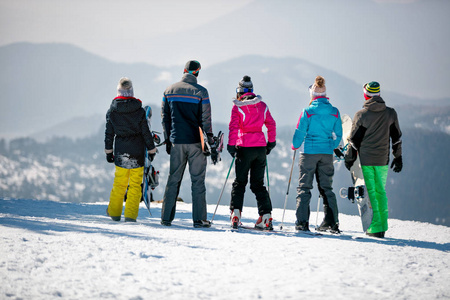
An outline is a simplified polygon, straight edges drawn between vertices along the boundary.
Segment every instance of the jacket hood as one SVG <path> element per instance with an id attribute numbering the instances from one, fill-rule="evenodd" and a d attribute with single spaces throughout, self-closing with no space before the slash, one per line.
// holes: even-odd
<path id="1" fill-rule="evenodd" d="M 239 107 L 250 105 L 253 105 L 258 103 L 262 101 L 262 97 L 259 95 L 254 95 L 253 93 L 254 97 L 248 98 L 244 98 L 244 100 L 240 101 L 236 99 L 233 100 L 233 104 L 234 104 Z"/>
<path id="2" fill-rule="evenodd" d="M 383 111 L 386 109 L 386 105 L 383 99 L 379 96 L 375 96 L 370 99 L 365 101 L 363 107 L 369 110 L 370 111 L 376 112 Z"/>
<path id="3" fill-rule="evenodd" d="M 141 100 L 138 99 L 133 97 L 116 97 L 112 102 L 110 107 L 111 111 L 116 111 L 122 113 L 128 113 L 133 112 L 141 108 L 142 108 L 142 104 Z"/>

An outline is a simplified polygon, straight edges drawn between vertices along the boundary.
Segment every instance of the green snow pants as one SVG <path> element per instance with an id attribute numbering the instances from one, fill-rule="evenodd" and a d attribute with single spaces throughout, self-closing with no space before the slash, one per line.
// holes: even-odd
<path id="1" fill-rule="evenodd" d="M 387 231 L 388 227 L 388 200 L 385 188 L 387 179 L 388 169 L 388 165 L 384 166 L 366 166 L 362 165 L 362 170 L 367 190 L 373 211 L 373 218 L 371 224 L 367 230 L 368 233 L 374 233 L 383 232 Z"/>

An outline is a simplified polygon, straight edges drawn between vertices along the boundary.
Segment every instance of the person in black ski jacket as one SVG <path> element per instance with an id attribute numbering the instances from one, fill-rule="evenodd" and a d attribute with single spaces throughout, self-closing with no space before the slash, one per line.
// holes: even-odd
<path id="1" fill-rule="evenodd" d="M 364 85 L 363 89 L 364 93 L 365 102 L 362 110 L 358 111 L 354 116 L 349 140 L 351 147 L 349 147 L 345 156 L 345 166 L 349 171 L 359 155 L 362 170 L 367 190 L 373 211 L 373 218 L 371 224 L 365 233 L 368 235 L 383 238 L 388 228 L 388 200 L 385 189 L 387 178 L 389 162 L 389 155 L 390 141 L 392 141 L 392 153 L 394 158 L 391 165 L 394 172 L 400 172 L 403 166 L 402 159 L 402 143 L 401 139 L 402 133 L 400 129 L 396 111 L 392 108 L 386 106 L 385 102 L 380 95 L 380 84 L 374 81 Z"/>
<path id="2" fill-rule="evenodd" d="M 115 221 L 120 221 L 123 207 L 123 199 L 127 191 L 127 200 L 124 215 L 126 222 L 135 222 L 137 218 L 142 192 L 141 185 L 143 178 L 145 155 L 146 147 L 150 158 L 152 161 L 156 153 L 156 148 L 145 115 L 141 100 L 134 98 L 133 86 L 130 79 L 124 77 L 120 79 L 117 89 L 118 97 L 114 98 L 106 115 L 105 146 L 106 159 L 110 163 L 115 163 L 115 176 L 112 190 L 110 196 L 110 201 L 107 210 L 107 214 Z"/>

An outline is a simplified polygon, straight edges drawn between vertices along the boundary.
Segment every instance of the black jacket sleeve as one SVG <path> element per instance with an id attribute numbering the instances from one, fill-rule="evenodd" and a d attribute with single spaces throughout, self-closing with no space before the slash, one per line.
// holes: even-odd
<path id="1" fill-rule="evenodd" d="M 111 122 L 110 117 L 110 111 L 109 109 L 106 115 L 106 121 L 105 138 L 104 143 L 105 141 L 105 150 L 112 150 L 113 148 L 115 133 L 114 128 Z"/>
<path id="2" fill-rule="evenodd" d="M 354 118 L 354 120 L 351 131 L 349 139 L 349 147 L 345 155 L 345 162 L 348 163 L 352 164 L 356 161 L 359 149 L 363 140 L 365 133 L 367 129 L 363 125 L 362 127 L 360 115 L 357 113 Z"/>
<path id="3" fill-rule="evenodd" d="M 140 126 L 142 135 L 144 139 L 144 140 L 147 150 L 151 150 L 155 148 L 154 140 L 149 128 L 147 120 L 145 117 L 145 112 L 142 118 Z"/>
<path id="4" fill-rule="evenodd" d="M 401 139 L 402 133 L 400 129 L 398 120 L 397 115 L 397 114 L 394 110 L 394 123 L 391 124 L 389 132 L 392 143 L 392 153 L 395 158 L 401 157 L 402 153 L 402 141 Z"/>
<path id="5" fill-rule="evenodd" d="M 164 94 L 161 106 L 161 115 L 163 132 L 165 140 L 169 139 L 169 138 L 171 134 L 171 114 L 170 107 L 165 95 Z"/>

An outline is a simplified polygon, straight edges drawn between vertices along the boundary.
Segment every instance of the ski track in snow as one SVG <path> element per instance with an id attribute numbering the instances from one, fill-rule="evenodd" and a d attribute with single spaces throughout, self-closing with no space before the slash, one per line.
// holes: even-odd
<path id="1" fill-rule="evenodd" d="M 171 227 L 160 226 L 161 204 L 152 204 L 152 218 L 142 203 L 137 223 L 114 222 L 104 214 L 108 203 L 78 204 L 31 200 L 2 199 L 0 203 L 0 299 L 246 299 L 450 299 L 450 259 L 450 227 L 410 221 L 390 220 L 390 229 L 383 240 L 369 237 L 354 239 L 327 234 L 317 237 L 296 233 L 294 229 L 295 211 L 286 210 L 283 232 L 260 232 L 252 230 L 231 231 L 229 227 L 228 206 L 220 205 L 212 227 L 208 229 L 194 229 L 192 224 L 190 203 L 178 203 L 176 217 Z M 348 235 L 363 236 L 359 217 L 340 214 L 341 229 Z M 242 222 L 251 227 L 258 217 L 256 208 L 244 207 Z M 274 229 L 279 230 L 282 216 L 282 209 L 274 209 Z M 208 205 L 210 219 L 216 205 Z M 316 214 L 311 212 L 310 224 L 315 224 Z M 319 212 L 319 221 L 324 216 Z"/>

